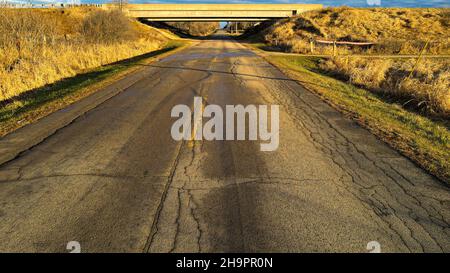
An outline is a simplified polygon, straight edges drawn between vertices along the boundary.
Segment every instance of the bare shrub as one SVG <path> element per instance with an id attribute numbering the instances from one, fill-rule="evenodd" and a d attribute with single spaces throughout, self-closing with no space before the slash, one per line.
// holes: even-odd
<path id="1" fill-rule="evenodd" d="M 23 10 L 19 16 L 14 10 L 6 9 L 0 9 L 0 47 L 5 48 L 16 48 L 19 52 L 26 47 L 35 47 L 40 46 L 54 39 L 56 35 L 56 31 L 54 21 L 50 18 L 46 16 L 41 16 L 29 10 Z"/>
<path id="2" fill-rule="evenodd" d="M 119 10 L 114 10 L 108 11 L 98 10 L 88 15 L 83 21 L 81 28 L 81 32 L 85 39 L 90 42 L 99 43 L 112 43 L 125 40 L 133 39 L 136 35 L 136 34 L 132 27 L 129 19 Z"/>

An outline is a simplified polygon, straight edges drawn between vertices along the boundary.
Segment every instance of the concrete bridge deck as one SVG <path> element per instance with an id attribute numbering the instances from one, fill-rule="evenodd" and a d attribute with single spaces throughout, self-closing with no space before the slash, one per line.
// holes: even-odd
<path id="1" fill-rule="evenodd" d="M 143 18 L 153 21 L 258 21 L 270 19 L 285 18 L 307 11 L 324 8 L 322 4 L 129 4 L 124 6 L 124 11 L 128 13 L 130 17 Z"/>

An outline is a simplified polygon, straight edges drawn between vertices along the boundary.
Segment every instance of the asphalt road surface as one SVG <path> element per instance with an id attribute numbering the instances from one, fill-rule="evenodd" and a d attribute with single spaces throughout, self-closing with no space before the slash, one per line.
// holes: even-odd
<path id="1" fill-rule="evenodd" d="M 423 171 L 353 122 L 349 120 L 271 65 L 238 43 L 227 40 L 205 40 L 192 47 L 149 65 L 140 72 L 141 78 L 132 85 L 56 132 L 15 159 L 0 166 L 0 251 L 65 252 L 68 241 L 79 241 L 82 252 L 367 252 L 367 244 L 371 241 L 379 242 L 382 252 L 450 252 L 450 190 L 444 184 Z M 280 105 L 280 143 L 277 151 L 262 152 L 258 141 L 174 141 L 169 133 L 175 119 L 170 116 L 171 108 L 178 104 L 192 105 L 194 96 L 202 96 L 209 104 L 226 105 Z"/>

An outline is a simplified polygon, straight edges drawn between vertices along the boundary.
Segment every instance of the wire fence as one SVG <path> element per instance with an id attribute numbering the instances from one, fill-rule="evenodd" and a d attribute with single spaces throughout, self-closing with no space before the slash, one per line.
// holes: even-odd
<path id="1" fill-rule="evenodd" d="M 314 39 L 310 39 L 310 53 L 313 54 L 315 53 L 317 45 L 324 45 L 333 46 L 331 56 L 336 57 L 338 54 L 338 46 L 350 46 L 369 47 L 381 44 L 377 42 L 362 42 L 342 41 L 334 40 Z M 450 55 L 442 54 L 425 54 L 426 50 L 434 41 L 428 40 L 421 47 L 419 55 L 413 54 L 407 54 L 403 55 L 399 54 L 371 54 L 373 55 L 365 54 L 341 54 L 341 56 L 354 56 L 365 57 L 363 56 L 370 57 L 382 57 L 384 56 L 392 58 L 411 58 L 420 57 L 418 58 L 425 57 L 442 57 L 446 58 L 450 57 Z"/>

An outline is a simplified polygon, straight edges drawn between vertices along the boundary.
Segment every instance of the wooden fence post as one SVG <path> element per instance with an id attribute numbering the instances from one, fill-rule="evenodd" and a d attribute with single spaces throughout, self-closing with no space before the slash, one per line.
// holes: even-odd
<path id="1" fill-rule="evenodd" d="M 337 51 L 336 45 L 336 41 L 334 39 L 333 44 L 333 57 L 336 57 Z"/>

